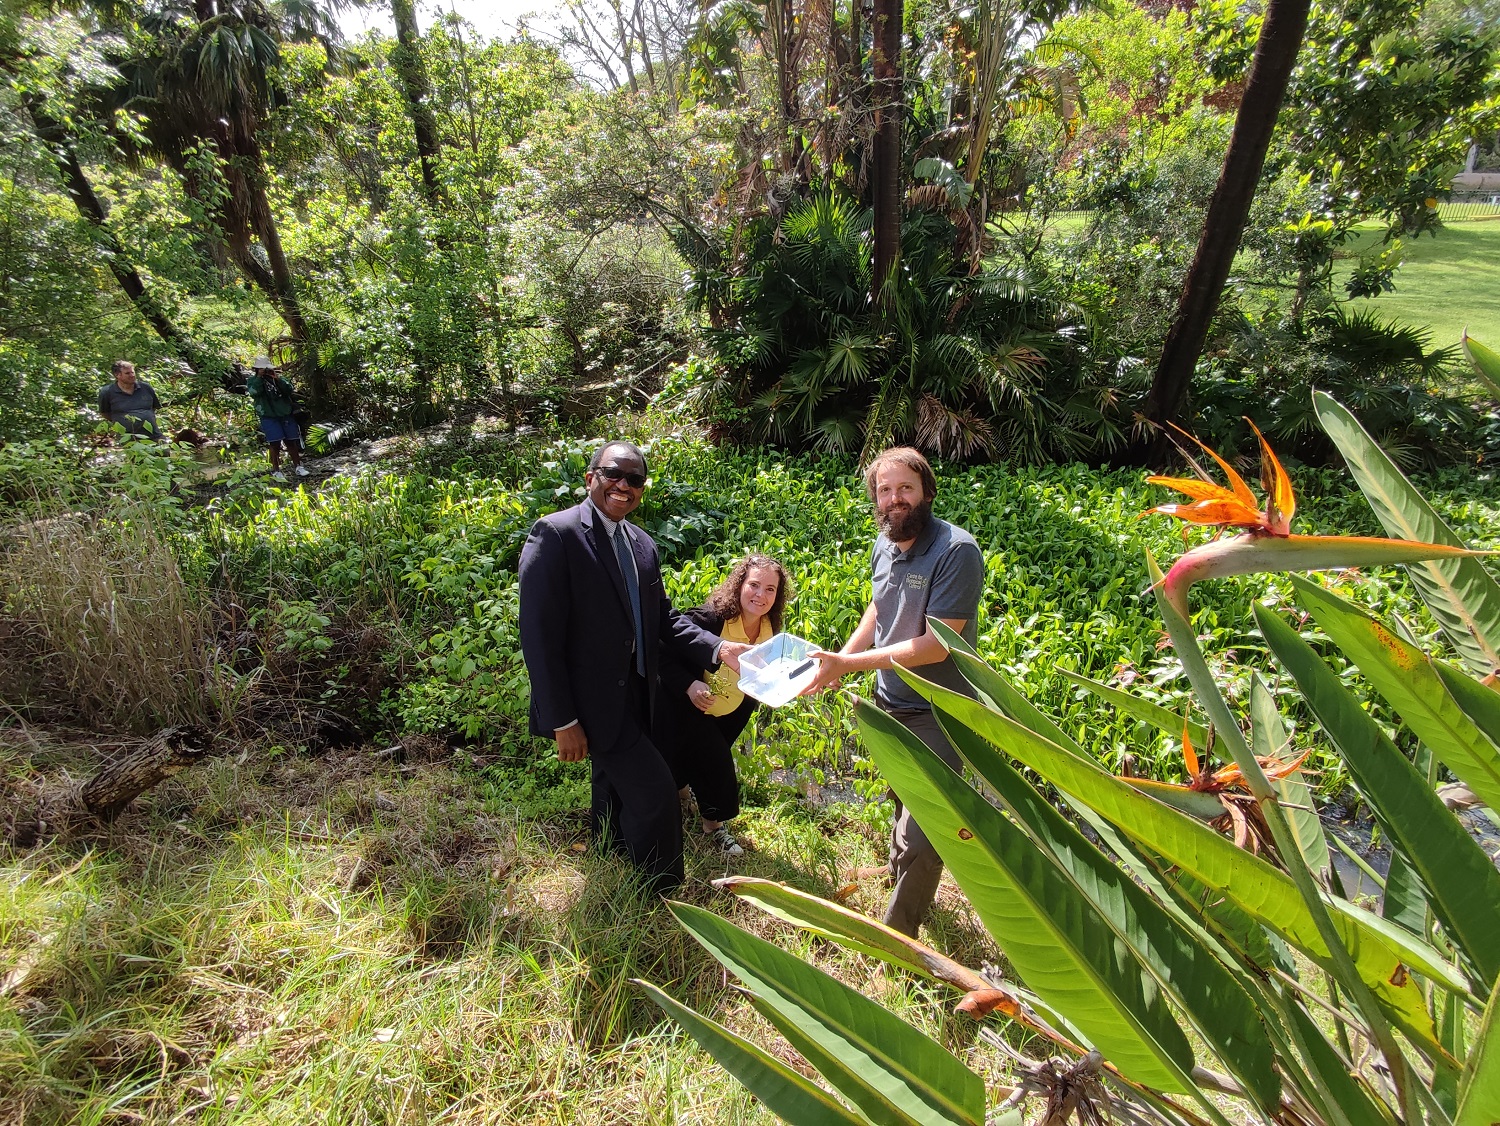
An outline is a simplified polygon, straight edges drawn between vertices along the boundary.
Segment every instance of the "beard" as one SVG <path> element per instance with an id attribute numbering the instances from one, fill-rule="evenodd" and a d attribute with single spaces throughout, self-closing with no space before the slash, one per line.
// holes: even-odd
<path id="1" fill-rule="evenodd" d="M 924 500 L 914 507 L 897 506 L 890 510 L 883 510 L 878 513 L 878 524 L 881 531 L 892 543 L 901 543 L 913 540 L 926 528 L 932 518 L 932 500 Z"/>

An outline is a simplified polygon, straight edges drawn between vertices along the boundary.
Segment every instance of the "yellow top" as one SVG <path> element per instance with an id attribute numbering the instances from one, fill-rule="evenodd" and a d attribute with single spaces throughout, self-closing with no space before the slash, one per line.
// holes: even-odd
<path id="1" fill-rule="evenodd" d="M 716 695 L 706 714 L 714 716 L 728 715 L 741 705 L 745 697 L 738 687 L 736 674 L 726 666 L 721 665 L 717 672 L 704 672 L 703 680 Z M 721 635 L 723 639 L 746 644 L 759 644 L 769 640 L 774 635 L 768 616 L 762 616 L 758 637 L 753 641 L 747 638 L 741 617 L 725 623 Z"/>

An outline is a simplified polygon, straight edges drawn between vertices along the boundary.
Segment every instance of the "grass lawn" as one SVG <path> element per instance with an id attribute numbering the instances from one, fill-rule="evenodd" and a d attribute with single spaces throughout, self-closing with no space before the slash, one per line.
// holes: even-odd
<path id="1" fill-rule="evenodd" d="M 1380 297 L 1347 302 L 1352 309 L 1374 309 L 1384 317 L 1431 330 L 1433 347 L 1456 345 L 1466 327 L 1479 340 L 1500 340 L 1500 219 L 1453 221 L 1435 236 L 1405 241 L 1405 261 L 1396 276 L 1397 289 Z M 1054 237 L 1082 233 L 1091 217 L 1089 212 L 1067 212 L 1054 217 L 1048 231 Z M 1378 245 L 1382 225 L 1370 223 L 1344 251 L 1351 255 Z M 1334 285 L 1338 294 L 1352 269 L 1352 260 L 1336 263 Z"/>
<path id="2" fill-rule="evenodd" d="M 223 755 L 145 794 L 109 829 L 32 848 L 0 866 L 0 1021 L 0 1122 L 40 1126 L 140 1122 L 329 1124 L 404 1123 L 773 1123 L 777 1121 L 708 1058 L 630 979 L 648 979 L 757 1042 L 775 1045 L 776 1033 L 660 905 L 644 900 L 623 865 L 585 852 L 582 818 L 525 822 L 488 797 L 474 775 L 428 759 L 447 752 L 438 740 L 415 740 L 403 766 L 361 750 L 315 758 Z M 727 870 L 718 856 L 691 845 L 683 898 L 734 918 L 870 995 L 944 1042 L 994 1083 L 1005 1065 L 971 1019 L 951 1015 L 953 1000 L 834 944 L 815 940 L 709 885 Z M 745 811 L 740 829 L 756 846 L 734 868 L 831 896 L 848 867 L 875 863 L 873 833 L 837 806 L 819 810 L 788 795 Z M 94 768 L 98 748 L 52 731 L 0 730 L 0 796 L 9 802 L 28 781 Z M 977 966 L 1002 957 L 946 877 L 930 935 L 964 963 Z M 855 909 L 878 912 L 886 892 L 872 885 L 850 899 Z"/>
<path id="3" fill-rule="evenodd" d="M 1393 320 L 1431 329 L 1433 347 L 1457 345 L 1465 328 L 1482 341 L 1500 341 L 1500 220 L 1455 222 L 1434 236 L 1405 241 L 1406 258 L 1396 277 L 1397 289 L 1378 297 L 1349 302 L 1353 309 L 1372 309 Z M 1351 249 L 1364 249 L 1377 243 L 1380 235 L 1373 230 L 1363 233 Z M 1340 291 L 1351 266 L 1342 262 L 1336 271 L 1335 288 Z"/>

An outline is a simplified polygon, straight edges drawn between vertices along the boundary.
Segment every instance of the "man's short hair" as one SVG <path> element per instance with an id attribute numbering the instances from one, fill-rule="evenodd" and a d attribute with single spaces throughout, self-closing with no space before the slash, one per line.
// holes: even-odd
<path id="1" fill-rule="evenodd" d="M 591 472 L 597 469 L 601 462 L 604 455 L 611 449 L 622 449 L 627 451 L 640 461 L 644 472 L 649 475 L 649 469 L 646 457 L 639 447 L 627 440 L 609 440 L 596 450 L 589 461 L 587 469 Z"/>
<path id="2" fill-rule="evenodd" d="M 921 452 L 911 447 L 894 447 L 881 452 L 865 468 L 865 483 L 869 498 L 873 501 L 876 495 L 876 478 L 881 469 L 894 465 L 903 467 L 916 473 L 920 478 L 925 499 L 933 499 L 936 494 L 936 479 L 930 464 Z"/>
<path id="3" fill-rule="evenodd" d="M 112 365 L 112 374 L 117 376 L 126 368 L 134 369 L 134 363 L 125 359 L 116 359 Z"/>

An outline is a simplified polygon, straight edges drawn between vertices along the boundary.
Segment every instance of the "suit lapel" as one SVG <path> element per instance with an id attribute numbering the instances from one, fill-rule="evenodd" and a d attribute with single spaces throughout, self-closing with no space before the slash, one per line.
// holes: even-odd
<path id="1" fill-rule="evenodd" d="M 627 620 L 632 619 L 628 595 L 610 539 L 602 524 L 595 521 L 593 507 L 585 501 L 581 507 L 580 522 L 585 531 L 584 540 L 602 568 L 609 576 Z"/>

